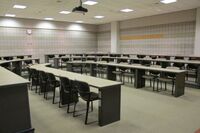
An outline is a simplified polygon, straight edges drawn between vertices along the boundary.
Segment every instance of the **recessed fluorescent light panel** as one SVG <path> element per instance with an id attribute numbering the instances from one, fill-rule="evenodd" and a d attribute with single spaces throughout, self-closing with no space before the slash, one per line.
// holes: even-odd
<path id="1" fill-rule="evenodd" d="M 62 11 L 58 13 L 62 14 L 68 14 L 72 12 L 69 11 Z"/>
<path id="2" fill-rule="evenodd" d="M 13 8 L 21 9 L 25 9 L 27 7 L 24 5 L 14 5 Z"/>
<path id="3" fill-rule="evenodd" d="M 174 3 L 178 1 L 176 0 L 162 0 L 159 2 L 166 4 Z"/>
<path id="4" fill-rule="evenodd" d="M 43 18 L 46 20 L 54 20 L 54 18 Z"/>
<path id="5" fill-rule="evenodd" d="M 130 12 L 134 11 L 135 10 L 131 9 L 126 8 L 126 9 L 119 10 L 122 12 L 127 12 L 125 13 Z"/>
<path id="6" fill-rule="evenodd" d="M 17 15 L 13 14 L 5 14 L 6 17 L 15 17 Z"/>
<path id="7" fill-rule="evenodd" d="M 83 21 L 74 21 L 77 23 L 83 23 Z"/>
<path id="8" fill-rule="evenodd" d="M 99 19 L 104 18 L 104 16 L 95 16 L 93 17 Z"/>
<path id="9" fill-rule="evenodd" d="M 94 5 L 98 3 L 97 1 L 93 0 L 85 0 L 87 1 L 83 2 L 83 4 L 88 5 Z"/>

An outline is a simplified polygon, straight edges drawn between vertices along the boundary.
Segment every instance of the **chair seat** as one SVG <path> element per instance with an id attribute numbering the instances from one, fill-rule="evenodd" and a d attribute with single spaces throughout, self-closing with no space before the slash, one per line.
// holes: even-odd
<path id="1" fill-rule="evenodd" d="M 120 71 L 113 71 L 112 73 L 119 75 L 123 73 Z"/>
<path id="2" fill-rule="evenodd" d="M 134 77 L 134 73 L 125 73 L 122 75 L 130 77 Z"/>
<path id="3" fill-rule="evenodd" d="M 161 77 L 163 78 L 158 78 L 159 81 L 168 82 L 173 82 L 174 79 L 166 77 L 166 78 Z"/>
<path id="4" fill-rule="evenodd" d="M 97 93 L 91 92 L 90 101 L 98 100 L 99 99 L 99 95 Z"/>
<path id="5" fill-rule="evenodd" d="M 143 75 L 142 77 L 146 79 L 154 79 L 155 77 L 156 76 L 148 75 Z"/>

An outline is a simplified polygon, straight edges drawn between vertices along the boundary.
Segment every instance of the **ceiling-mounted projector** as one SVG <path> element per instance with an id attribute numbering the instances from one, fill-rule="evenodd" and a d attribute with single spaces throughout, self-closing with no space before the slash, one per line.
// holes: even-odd
<path id="1" fill-rule="evenodd" d="M 82 0 L 80 0 L 80 6 L 73 8 L 72 12 L 85 14 L 85 13 L 89 12 L 87 11 L 89 10 L 83 7 L 82 6 Z"/>

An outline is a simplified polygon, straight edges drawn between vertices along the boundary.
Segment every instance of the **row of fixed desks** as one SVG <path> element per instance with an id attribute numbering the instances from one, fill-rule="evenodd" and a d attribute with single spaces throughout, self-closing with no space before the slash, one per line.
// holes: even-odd
<path id="1" fill-rule="evenodd" d="M 28 91 L 27 84 L 29 84 L 29 81 L 21 77 L 6 69 L 2 67 L 0 67 L 0 133 L 12 133 L 21 132 L 25 130 L 28 131 L 32 130 L 31 125 L 30 110 L 29 106 Z"/>
<path id="2" fill-rule="evenodd" d="M 19 57 L 28 58 L 32 58 L 32 55 L 11 55 L 13 56 L 7 55 L 9 56 L 0 56 L 0 60 L 2 60 L 6 58 L 10 58 L 17 59 Z"/>
<path id="3" fill-rule="evenodd" d="M 197 66 L 197 82 L 187 81 L 186 82 L 187 85 L 193 87 L 199 88 L 200 86 L 200 61 L 198 60 L 178 60 L 170 59 L 172 60 L 160 59 L 142 58 L 136 58 L 120 57 L 107 57 L 109 56 L 101 57 L 97 57 L 92 56 L 85 58 L 84 57 L 84 61 L 87 60 L 99 61 L 116 62 L 124 62 L 122 61 L 131 62 L 135 62 L 142 63 L 142 61 L 159 62 L 162 68 L 165 68 L 170 65 L 170 63 L 187 64 L 192 64 L 196 66 Z M 69 57 L 56 57 L 58 58 L 54 58 L 54 67 L 57 68 L 60 66 L 61 59 L 68 59 L 70 61 L 83 60 L 83 59 L 83 58 L 78 57 L 73 58 Z"/>
<path id="4" fill-rule="evenodd" d="M 141 88 L 145 87 L 145 79 L 141 77 L 144 75 L 145 75 L 145 71 L 157 71 L 163 73 L 173 73 L 176 75 L 175 82 L 175 92 L 174 96 L 177 97 L 184 95 L 185 87 L 185 76 L 187 71 L 183 70 L 177 70 L 162 68 L 149 67 L 140 65 L 136 65 L 132 64 L 133 65 L 125 64 L 108 63 L 102 62 L 97 62 L 87 61 L 85 62 L 76 61 L 72 62 L 68 62 L 67 65 L 67 70 L 70 71 L 72 70 L 73 64 L 89 64 L 90 66 L 90 75 L 96 77 L 96 67 L 97 69 L 98 65 L 102 65 L 107 67 L 107 79 L 111 80 L 116 81 L 116 75 L 112 72 L 117 70 L 115 69 L 118 68 L 124 68 L 131 69 L 131 71 L 134 71 L 133 75 L 135 80 L 134 84 L 135 88 Z"/>
<path id="5" fill-rule="evenodd" d="M 14 72 L 19 75 L 21 75 L 22 70 L 23 66 L 23 63 L 24 65 L 26 61 L 30 61 L 34 64 L 38 64 L 40 61 L 40 59 L 38 58 L 28 58 L 24 59 L 20 59 L 6 60 L 0 60 L 0 66 L 4 67 Z"/>
<path id="6" fill-rule="evenodd" d="M 47 67 L 48 63 L 46 64 L 40 64 L 31 66 L 30 68 L 45 72 L 54 74 L 57 77 L 66 77 L 72 80 L 77 80 L 85 82 L 87 82 L 90 86 L 95 88 L 98 89 L 100 100 L 99 99 L 98 114 L 98 122 L 100 126 L 103 126 L 120 120 L 121 100 L 121 82 L 119 82 L 103 79 L 98 78 L 94 77 L 71 72 L 58 69 L 54 68 Z"/>

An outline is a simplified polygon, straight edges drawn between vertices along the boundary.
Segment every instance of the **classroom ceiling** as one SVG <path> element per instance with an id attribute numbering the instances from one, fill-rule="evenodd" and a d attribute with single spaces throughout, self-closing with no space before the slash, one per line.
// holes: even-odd
<path id="1" fill-rule="evenodd" d="M 66 15 L 58 13 L 64 10 L 71 11 L 75 6 L 79 5 L 79 0 L 0 0 L 0 16 L 5 16 L 5 14 L 15 14 L 17 18 L 24 18 L 43 19 L 47 17 L 54 18 L 55 21 L 67 21 L 69 22 L 82 21 L 85 23 L 94 24 L 98 24 L 107 23 L 112 21 L 123 20 L 134 18 L 136 18 L 161 14 L 184 10 L 200 7 L 200 0 L 179 0 L 175 3 L 168 4 L 164 4 L 160 3 L 160 0 L 95 0 L 99 3 L 92 6 L 86 5 L 82 5 L 87 8 L 88 8 L 89 12 L 83 16 L 83 14 L 71 13 Z M 28 6 L 26 9 L 16 9 L 12 7 L 16 4 Z M 120 10 L 125 8 L 129 8 L 134 10 L 133 12 L 125 13 L 120 12 Z M 96 19 L 93 17 L 97 15 L 106 16 L 101 19 Z"/>

